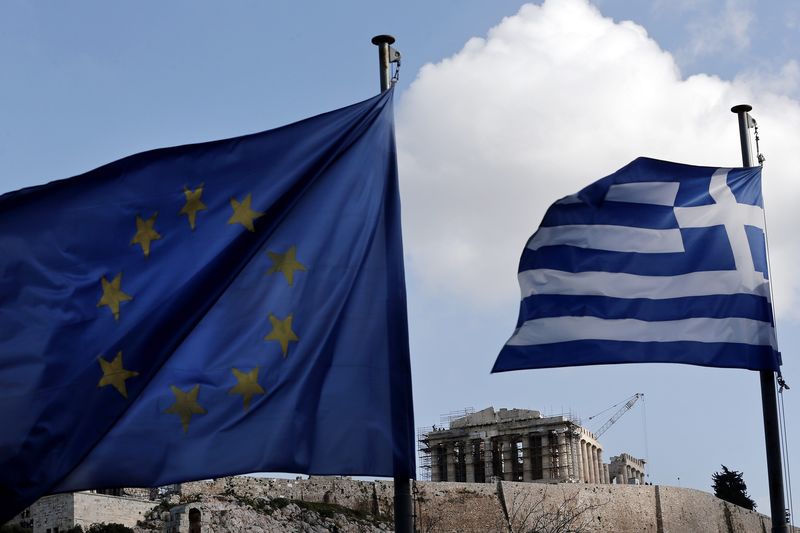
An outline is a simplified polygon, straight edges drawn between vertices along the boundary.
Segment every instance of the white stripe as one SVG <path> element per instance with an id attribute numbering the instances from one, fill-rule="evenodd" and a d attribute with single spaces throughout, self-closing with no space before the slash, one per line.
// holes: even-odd
<path id="1" fill-rule="evenodd" d="M 654 342 L 694 341 L 699 342 L 724 342 L 754 345 L 769 345 L 775 348 L 774 329 L 769 323 L 745 318 L 694 318 L 678 320 L 652 322 L 633 319 L 605 319 L 588 316 L 586 317 L 553 317 L 536 319 L 525 322 L 509 340 L 507 345 L 518 346 L 535 345 L 584 340 L 600 340 Z"/>
<path id="2" fill-rule="evenodd" d="M 557 204 L 574 204 L 583 203 L 583 201 L 579 198 L 577 193 L 576 193 L 564 197 L 554 203 Z"/>
<path id="3" fill-rule="evenodd" d="M 758 272 L 751 276 L 744 276 L 742 272 L 734 271 L 704 271 L 672 276 L 646 276 L 624 273 L 600 272 L 584 272 L 574 273 L 557 270 L 543 269 L 521 271 L 518 276 L 523 298 L 537 294 L 595 295 L 622 298 L 641 298 L 660 299 L 693 296 L 728 294 L 752 294 L 769 298 L 768 284 Z"/>
<path id="4" fill-rule="evenodd" d="M 613 225 L 563 225 L 551 227 L 540 227 L 527 244 L 527 248 L 534 250 L 544 246 L 561 245 L 568 245 L 583 248 L 622 252 L 655 253 L 673 253 L 684 252 L 682 237 L 679 229 L 651 229 Z"/>
<path id="5" fill-rule="evenodd" d="M 610 186 L 605 198 L 606 201 L 613 201 L 657 205 L 673 207 L 675 202 L 679 187 L 679 182 L 639 182 L 635 183 L 614 184 Z"/>

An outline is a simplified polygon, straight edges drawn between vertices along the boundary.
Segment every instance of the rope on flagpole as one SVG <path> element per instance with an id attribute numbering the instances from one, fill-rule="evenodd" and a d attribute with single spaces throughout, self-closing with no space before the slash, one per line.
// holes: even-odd
<path id="1" fill-rule="evenodd" d="M 785 388 L 787 391 L 789 388 L 780 376 L 778 379 L 779 388 L 778 393 L 778 403 L 780 418 L 780 425 L 783 454 L 784 466 L 786 481 L 786 488 L 788 503 L 788 520 L 789 524 L 793 524 L 793 501 L 788 449 L 789 451 L 787 427 L 786 429 L 786 423 L 784 397 L 783 393 Z"/>
<path id="2" fill-rule="evenodd" d="M 756 120 L 751 117 L 749 118 L 752 122 L 754 130 L 754 135 L 756 147 L 757 160 L 760 166 L 762 166 L 766 158 L 760 151 L 759 145 L 760 135 L 759 137 L 758 126 Z"/>

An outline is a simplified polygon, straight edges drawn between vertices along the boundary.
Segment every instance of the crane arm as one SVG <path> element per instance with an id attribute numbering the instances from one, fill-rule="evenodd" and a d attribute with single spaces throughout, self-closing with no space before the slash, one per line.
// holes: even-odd
<path id="1" fill-rule="evenodd" d="M 595 438 L 599 438 L 604 433 L 623 415 L 641 398 L 645 395 L 642 393 L 636 393 L 630 398 L 628 400 L 623 407 L 622 407 L 604 424 L 599 429 L 595 434 Z"/>

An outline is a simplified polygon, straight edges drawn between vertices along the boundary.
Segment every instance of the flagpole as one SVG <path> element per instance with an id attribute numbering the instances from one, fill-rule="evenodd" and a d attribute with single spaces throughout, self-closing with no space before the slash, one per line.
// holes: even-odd
<path id="1" fill-rule="evenodd" d="M 410 478 L 406 475 L 395 475 L 393 479 L 394 493 L 394 524 L 396 533 L 413 533 L 413 513 L 410 486 Z M 379 59 L 380 89 L 382 93 L 392 87 L 392 81 L 390 73 L 390 63 L 399 61 L 399 53 L 390 46 L 396 39 L 390 35 L 377 35 L 371 39 L 372 44 L 378 46 Z"/>
<path id="2" fill-rule="evenodd" d="M 788 533 L 788 527 L 786 523 L 786 510 L 779 429 L 779 421 L 776 395 L 775 372 L 768 370 L 760 370 L 761 391 L 765 438 L 772 527 L 772 533 Z M 751 126 L 751 120 L 748 112 L 752 110 L 751 105 L 743 104 L 732 107 L 731 111 L 737 114 L 739 127 L 743 166 L 752 168 L 751 144 L 748 130 Z"/>
<path id="3" fill-rule="evenodd" d="M 380 88 L 382 93 L 391 87 L 390 64 L 391 62 L 390 53 L 394 52 L 390 45 L 395 42 L 395 38 L 390 35 L 377 35 L 371 39 L 372 44 L 378 46 L 379 58 Z"/>

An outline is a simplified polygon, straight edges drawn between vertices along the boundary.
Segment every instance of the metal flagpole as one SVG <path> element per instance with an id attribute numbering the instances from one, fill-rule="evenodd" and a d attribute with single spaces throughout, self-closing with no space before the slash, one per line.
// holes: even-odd
<path id="1" fill-rule="evenodd" d="M 394 476 L 394 517 L 395 533 L 414 533 L 413 516 L 410 486 L 410 479 L 406 476 Z M 379 58 L 380 88 L 382 93 L 392 87 L 392 79 L 390 73 L 390 64 L 394 62 L 399 63 L 400 54 L 390 46 L 396 39 L 390 35 L 378 35 L 372 38 L 371 42 L 378 46 Z"/>
<path id="2" fill-rule="evenodd" d="M 377 35 L 370 40 L 373 44 L 378 46 L 379 58 L 380 86 L 382 92 L 387 90 L 392 86 L 390 72 L 390 63 L 399 60 L 399 54 L 390 45 L 395 42 L 395 38 L 390 35 Z"/>
<path id="3" fill-rule="evenodd" d="M 770 370 L 760 370 L 760 378 L 768 475 L 772 528 L 772 533 L 788 533 L 788 527 L 786 521 L 786 510 L 779 429 L 779 421 L 776 394 L 775 373 Z M 752 109 L 751 105 L 743 104 L 732 107 L 731 111 L 737 114 L 739 127 L 743 166 L 752 168 L 751 145 L 748 130 L 751 126 L 751 119 L 749 113 Z"/>

